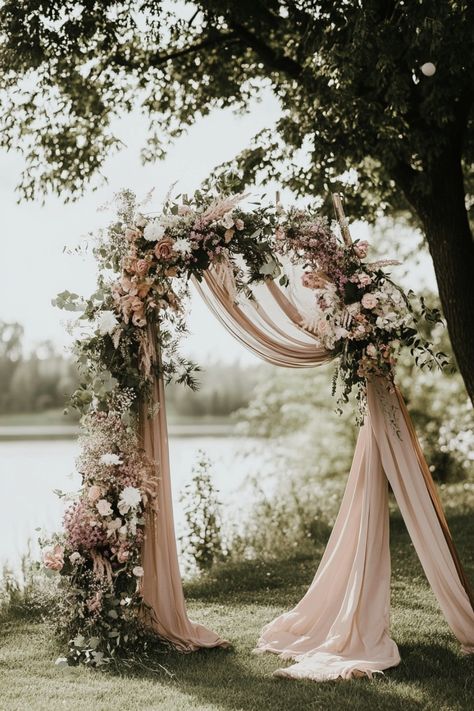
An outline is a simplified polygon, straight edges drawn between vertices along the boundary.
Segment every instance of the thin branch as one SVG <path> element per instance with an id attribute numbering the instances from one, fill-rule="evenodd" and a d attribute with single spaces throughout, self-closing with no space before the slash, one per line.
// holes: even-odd
<path id="1" fill-rule="evenodd" d="M 271 69 L 284 72 L 292 78 L 296 79 L 300 79 L 303 72 L 303 69 L 301 65 L 289 57 L 277 54 L 273 49 L 245 27 L 233 20 L 228 24 L 248 46 L 255 51 L 262 61 Z"/>
<path id="2" fill-rule="evenodd" d="M 236 32 L 228 32 L 230 33 L 216 35 L 209 37 L 202 41 L 165 54 L 157 52 L 152 54 L 148 57 L 144 57 L 140 62 L 135 61 L 124 56 L 118 53 L 113 54 L 110 58 L 110 61 L 120 66 L 132 69 L 137 69 L 142 67 L 144 63 L 152 67 L 157 67 L 162 66 L 172 60 L 180 58 L 189 54 L 196 53 L 204 49 L 222 44 L 240 42 L 240 39 Z"/>

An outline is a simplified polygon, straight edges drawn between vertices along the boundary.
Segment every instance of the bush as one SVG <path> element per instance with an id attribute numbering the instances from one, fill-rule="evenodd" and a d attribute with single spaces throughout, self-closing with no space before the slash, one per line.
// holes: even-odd
<path id="1" fill-rule="evenodd" d="M 186 485 L 180 499 L 183 505 L 187 531 L 179 540 L 182 552 L 188 564 L 188 568 L 203 571 L 212 567 L 214 563 L 224 559 L 226 555 L 222 535 L 221 512 L 221 504 L 218 499 L 218 493 L 212 481 L 211 462 L 203 451 L 199 451 L 197 463 L 193 469 L 193 476 L 191 482 Z"/>

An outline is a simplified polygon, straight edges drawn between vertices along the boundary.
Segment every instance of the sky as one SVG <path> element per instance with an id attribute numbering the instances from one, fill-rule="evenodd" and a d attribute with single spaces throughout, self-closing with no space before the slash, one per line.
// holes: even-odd
<path id="1" fill-rule="evenodd" d="M 88 190 L 77 202 L 65 204 L 58 197 L 48 197 L 45 202 L 18 202 L 18 194 L 14 191 L 24 164 L 20 152 L 0 152 L 0 206 L 2 218 L 0 277 L 0 321 L 19 321 L 25 328 L 25 350 L 32 350 L 40 341 L 51 340 L 60 348 L 67 346 L 71 339 L 65 331 L 65 313 L 51 306 L 51 300 L 57 293 L 66 289 L 87 296 L 94 290 L 96 271 L 93 258 L 69 254 L 64 248 L 72 249 L 83 241 L 86 235 L 107 224 L 111 214 L 97 209 L 110 200 L 115 192 L 124 187 L 132 188 L 140 198 L 154 187 L 154 197 L 149 209 L 157 208 L 172 184 L 177 182 L 175 192 L 191 194 L 218 164 L 230 159 L 248 145 L 253 135 L 263 128 L 272 125 L 280 114 L 277 99 L 268 90 L 260 101 L 253 104 L 248 115 L 237 115 L 228 109 L 218 110 L 195 123 L 186 135 L 180 138 L 170 150 L 165 161 L 142 165 L 139 153 L 145 142 L 147 121 L 137 113 L 123 117 L 117 125 L 118 132 L 126 147 L 108 159 L 103 169 L 107 183 L 97 191 Z M 201 362 L 217 360 L 253 363 L 256 359 L 226 333 L 196 294 L 192 299 L 189 319 L 190 335 L 184 344 L 184 351 Z M 353 236 L 366 236 L 364 225 L 353 228 Z M 431 283 L 430 265 L 426 262 L 421 269 Z M 283 202 L 291 200 L 291 196 L 283 191 Z"/>

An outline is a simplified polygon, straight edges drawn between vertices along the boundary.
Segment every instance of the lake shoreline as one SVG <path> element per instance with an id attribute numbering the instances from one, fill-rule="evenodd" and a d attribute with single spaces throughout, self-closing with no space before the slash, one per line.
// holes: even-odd
<path id="1" fill-rule="evenodd" d="M 76 440 L 79 433 L 79 425 L 48 425 L 44 426 L 32 425 L 9 425 L 0 427 L 0 442 L 17 441 L 58 440 Z M 234 423 L 201 423 L 197 421 L 193 423 L 169 423 L 168 428 L 169 437 L 220 437 L 239 436 Z"/>

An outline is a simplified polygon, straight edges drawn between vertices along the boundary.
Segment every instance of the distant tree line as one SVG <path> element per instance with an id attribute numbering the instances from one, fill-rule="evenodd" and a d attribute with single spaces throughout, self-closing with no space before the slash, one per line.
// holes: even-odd
<path id="1" fill-rule="evenodd" d="M 78 386 L 79 378 L 73 359 L 66 354 L 59 353 L 52 342 L 41 342 L 32 353 L 25 353 L 23 342 L 24 330 L 21 324 L 0 321 L 0 414 L 31 413 L 63 408 L 66 404 L 70 394 Z M 239 364 L 214 363 L 200 374 L 200 389 L 195 393 L 182 386 L 170 386 L 167 391 L 167 402 L 169 414 L 191 418 L 206 416 L 217 417 L 227 416 L 239 409 L 248 405 L 261 369 L 245 367 Z"/>
<path id="2" fill-rule="evenodd" d="M 4 414 L 9 413 L 40 412 L 45 410 L 64 407 L 68 396 L 78 382 L 76 369 L 71 359 L 57 351 L 56 347 L 51 342 L 43 342 L 31 353 L 25 354 L 23 346 L 23 327 L 18 323 L 0 322 L 0 413 Z"/>

